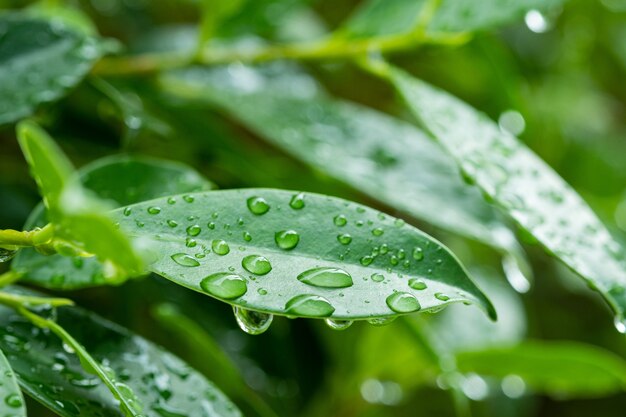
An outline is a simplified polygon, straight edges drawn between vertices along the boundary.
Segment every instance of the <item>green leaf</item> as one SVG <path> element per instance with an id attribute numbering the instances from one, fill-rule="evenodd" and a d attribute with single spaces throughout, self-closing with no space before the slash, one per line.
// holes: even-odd
<path id="1" fill-rule="evenodd" d="M 114 211 L 123 230 L 132 237 L 150 239 L 154 261 L 148 269 L 183 286 L 204 293 L 242 308 L 268 313 L 302 317 L 330 317 L 338 319 L 365 319 L 395 316 L 416 311 L 433 311 L 452 302 L 474 302 L 494 317 L 495 312 L 486 297 L 473 283 L 454 255 L 438 242 L 404 222 L 363 206 L 327 196 L 266 189 L 214 191 L 153 200 Z"/>
<path id="2" fill-rule="evenodd" d="M 215 415 L 226 417 L 242 415 L 216 387 L 178 358 L 138 336 L 93 314 L 77 308 L 57 310 L 57 323 L 76 339 L 116 381 L 117 389 L 124 395 L 132 390 L 143 407 L 143 414 L 147 417 L 177 416 L 200 417 Z M 62 417 L 120 417 L 119 403 L 96 375 L 85 371 L 78 358 L 52 333 L 38 328 L 12 310 L 5 307 L 0 307 L 0 346 L 6 353 L 24 391 Z M 11 289 L 22 293 L 27 291 Z"/>
<path id="3" fill-rule="evenodd" d="M 32 175 L 37 183 L 45 205 L 50 212 L 52 219 L 59 217 L 59 202 L 61 194 L 73 175 L 74 168 L 63 152 L 46 132 L 33 122 L 23 121 L 18 124 L 17 129 L 18 140 L 23 153 L 30 167 Z"/>
<path id="4" fill-rule="evenodd" d="M 208 70 L 197 68 L 176 72 L 162 79 L 163 88 L 174 94 L 205 101 L 218 106 L 268 141 L 319 170 L 396 209 L 447 230 L 514 254 L 519 259 L 523 258 L 513 235 L 499 220 L 494 210 L 485 203 L 479 192 L 463 182 L 453 161 L 442 149 L 421 131 L 407 123 L 362 106 L 328 97 L 311 77 L 291 66 L 276 65 L 257 70 L 248 67 Z"/>
<path id="5" fill-rule="evenodd" d="M 112 202 L 117 207 L 181 192 L 193 192 L 211 189 L 213 185 L 194 170 L 186 165 L 164 160 L 141 157 L 112 156 L 98 160 L 82 168 L 79 172 L 83 186 L 100 198 Z M 21 250 L 12 263 L 13 270 L 23 274 L 22 280 L 48 288 L 65 289 L 74 289 L 116 283 L 106 277 L 103 265 L 97 258 L 70 257 L 58 255 L 44 256 L 32 249 L 27 248 Z M 30 229 L 47 224 L 46 213 L 40 205 L 34 210 L 24 228 Z M 87 230 L 88 235 L 99 236 Z"/>
<path id="6" fill-rule="evenodd" d="M 427 25 L 429 32 L 466 32 L 486 29 L 522 19 L 525 13 L 534 9 L 543 11 L 553 9 L 566 1 L 563 0 L 442 0 L 438 8 L 433 8 L 433 1 L 423 0 L 369 0 L 357 9 L 340 30 L 343 35 L 354 38 L 370 38 L 387 36 L 397 34 L 409 33 L 418 29 L 420 23 Z M 430 18 L 422 22 L 428 15 Z"/>
<path id="7" fill-rule="evenodd" d="M 458 353 L 455 360 L 460 371 L 503 378 L 510 377 L 520 377 L 531 389 L 557 397 L 596 397 L 609 395 L 626 389 L 626 362 L 618 356 L 608 351 L 589 345 L 572 342 L 558 342 L 526 341 L 517 345 Z"/>
<path id="8" fill-rule="evenodd" d="M 13 371 L 1 349 L 0 352 L 0 403 L 3 411 L 11 413 L 10 415 L 16 417 L 26 417 L 26 410 L 22 393 L 19 387 Z"/>
<path id="9" fill-rule="evenodd" d="M 475 180 L 477 185 L 499 206 L 551 253 L 584 278 L 590 286 L 602 294 L 616 313 L 616 325 L 619 331 L 626 331 L 626 326 L 623 322 L 626 305 L 626 264 L 624 250 L 612 237 L 609 232 L 581 197 L 550 167 L 514 137 L 500 130 L 498 126 L 481 113 L 448 94 L 424 83 L 399 70 L 391 69 L 388 75 L 415 115 L 436 139 L 440 141 L 467 175 Z"/>
<path id="10" fill-rule="evenodd" d="M 226 19 L 234 14 L 243 7 L 245 0 L 198 0 L 202 12 L 199 33 L 199 47 L 202 48 L 209 39 L 211 39 L 222 21 Z"/>
<path id="11" fill-rule="evenodd" d="M 67 29 L 60 21 L 47 21 L 35 19 L 27 14 L 11 13 L 0 14 L 0 31 L 3 35 L 0 41 L 0 124 L 10 123 L 33 113 L 39 104 L 56 100 L 61 97 L 71 88 L 78 84 L 90 69 L 92 65 L 102 54 L 102 48 L 96 39 Z"/>

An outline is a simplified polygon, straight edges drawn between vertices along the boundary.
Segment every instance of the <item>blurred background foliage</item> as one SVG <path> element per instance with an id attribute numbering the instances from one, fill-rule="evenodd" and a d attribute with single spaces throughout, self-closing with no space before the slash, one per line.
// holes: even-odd
<path id="1" fill-rule="evenodd" d="M 562 350 L 550 341 L 584 342 L 625 357 L 626 341 L 613 327 L 607 305 L 575 276 L 535 246 L 526 246 L 536 279 L 529 292 L 518 294 L 507 285 L 497 253 L 485 246 L 440 230 L 425 222 L 406 219 L 446 243 L 472 271 L 498 309 L 500 320 L 494 325 L 478 312 L 453 306 L 436 315 L 399 320 L 383 328 L 357 323 L 345 332 L 333 332 L 320 321 L 277 319 L 266 334 L 251 337 L 238 329 L 229 306 L 156 277 L 131 281 L 120 287 L 103 287 L 69 293 L 70 298 L 172 350 L 211 379 L 250 416 L 379 416 L 456 415 L 468 412 L 450 396 L 445 360 L 458 352 L 456 367 L 477 370 L 482 360 L 491 366 L 489 371 L 450 375 L 461 388 L 474 416 L 624 416 L 626 393 L 612 384 L 594 380 L 591 374 L 575 375 L 577 367 L 562 363 L 565 357 L 588 358 L 590 366 L 622 371 L 611 359 L 568 345 Z M 626 241 L 626 0 L 571 0 L 547 13 L 532 11 L 508 26 L 476 33 L 466 42 L 453 46 L 425 46 L 390 56 L 390 61 L 469 102 L 515 134 L 577 190 L 621 241 Z M 358 201 L 399 216 L 403 215 L 317 169 L 307 167 L 216 108 L 164 94 L 156 78 L 149 75 L 105 79 L 92 75 L 60 102 L 39 107 L 38 117 L 78 167 L 103 156 L 127 152 L 187 162 L 223 189 L 260 186 L 319 192 Z M 118 39 L 130 52 L 194 50 L 198 36 L 201 1 L 87 0 L 63 2 L 86 13 L 102 36 Z M 215 28 L 205 20 L 205 29 L 217 43 L 245 38 L 247 42 L 301 41 L 315 38 L 340 26 L 360 2 L 353 0 L 245 0 Z M 303 64 L 332 95 L 410 119 L 390 87 L 345 59 Z M 10 126 L 0 127 L 0 228 L 20 229 L 39 198 Z M 0 0 L 1 8 L 29 7 L 28 1 Z M 417 340 L 426 333 L 436 342 L 434 354 Z M 29 416 L 46 416 L 48 412 L 32 403 Z M 517 349 L 502 364 L 497 349 Z M 533 369 L 544 371 L 543 381 L 533 383 Z M 49 1 L 52 13 L 60 13 L 55 1 Z M 534 360 L 533 352 L 549 352 Z M 551 361 L 549 348 L 557 349 Z"/>

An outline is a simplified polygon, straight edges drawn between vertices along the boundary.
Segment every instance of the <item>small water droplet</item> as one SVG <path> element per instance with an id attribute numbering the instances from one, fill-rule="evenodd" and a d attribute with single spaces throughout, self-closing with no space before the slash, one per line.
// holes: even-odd
<path id="1" fill-rule="evenodd" d="M 190 255 L 183 253 L 177 253 L 171 256 L 172 261 L 173 260 L 178 264 L 182 266 L 189 267 L 196 267 L 200 265 L 200 263 Z"/>
<path id="2" fill-rule="evenodd" d="M 148 208 L 147 211 L 149 214 L 154 215 L 158 214 L 161 212 L 161 208 L 157 206 L 152 206 Z"/>
<path id="3" fill-rule="evenodd" d="M 286 230 L 275 233 L 275 241 L 278 246 L 282 249 L 286 250 L 290 250 L 296 247 L 299 242 L 300 236 L 296 231 L 292 230 Z"/>
<path id="4" fill-rule="evenodd" d="M 197 241 L 194 239 L 188 237 L 186 240 L 186 247 L 192 248 L 196 246 L 197 246 Z"/>
<path id="5" fill-rule="evenodd" d="M 201 288 L 206 292 L 219 298 L 226 299 L 233 299 L 243 296 L 247 291 L 247 285 L 245 280 L 240 276 L 236 274 L 227 272 L 222 272 L 210 275 L 203 279 L 200 284 Z"/>
<path id="6" fill-rule="evenodd" d="M 304 195 L 303 193 L 300 193 L 293 195 L 290 201 L 289 205 L 292 209 L 299 210 L 303 208 L 304 208 L 305 204 L 304 199 Z"/>
<path id="7" fill-rule="evenodd" d="M 176 204 L 176 199 L 174 197 L 170 197 L 167 199 L 167 203 L 170 205 L 172 205 Z"/>
<path id="8" fill-rule="evenodd" d="M 341 331 L 341 330 L 345 330 L 350 327 L 353 323 L 353 321 L 351 320 L 341 320 L 329 319 L 325 319 L 325 322 L 331 329 Z"/>
<path id="9" fill-rule="evenodd" d="M 173 228 L 178 226 L 178 223 L 174 220 L 167 220 L 167 223 L 169 227 Z"/>
<path id="10" fill-rule="evenodd" d="M 415 247 L 412 254 L 414 259 L 420 261 L 424 259 L 424 255 L 423 250 L 421 247 Z"/>
<path id="11" fill-rule="evenodd" d="M 397 252 L 397 258 L 401 260 L 405 258 L 406 256 L 406 254 L 404 250 L 403 249 L 399 249 Z"/>
<path id="12" fill-rule="evenodd" d="M 266 275 L 273 269 L 268 259 L 262 256 L 258 255 L 249 255 L 243 258 L 242 263 L 243 268 L 252 273 L 258 275 Z"/>
<path id="13" fill-rule="evenodd" d="M 21 398 L 19 394 L 15 393 L 12 393 L 5 397 L 5 402 L 9 407 L 16 408 L 21 407 L 23 403 Z"/>
<path id="14" fill-rule="evenodd" d="M 389 324 L 394 321 L 397 317 L 398 316 L 392 316 L 390 317 L 371 318 L 366 321 L 371 325 L 376 326 L 384 326 Z"/>
<path id="15" fill-rule="evenodd" d="M 251 212 L 256 215 L 262 215 L 268 212 L 270 208 L 269 204 L 267 202 L 264 198 L 255 196 L 256 197 L 251 197 L 247 199 L 247 206 L 250 211 Z"/>
<path id="16" fill-rule="evenodd" d="M 214 230 L 216 226 L 214 222 L 209 222 L 207 225 L 208 228 L 212 230 Z"/>
<path id="17" fill-rule="evenodd" d="M 250 242 L 252 239 L 252 237 L 250 233 L 246 231 L 247 232 L 243 232 L 243 239 L 248 242 Z"/>
<path id="18" fill-rule="evenodd" d="M 11 250 L 3 248 L 0 248 L 0 263 L 8 262 L 10 260 L 17 254 L 17 250 Z"/>
<path id="19" fill-rule="evenodd" d="M 365 256 L 363 256 L 360 260 L 361 265 L 366 266 L 370 265 L 373 261 L 375 259 L 371 256 L 367 255 Z"/>
<path id="20" fill-rule="evenodd" d="M 381 228 L 376 228 L 371 231 L 371 233 L 375 236 L 382 236 L 384 234 L 384 230 Z"/>
<path id="21" fill-rule="evenodd" d="M 395 292 L 386 298 L 386 303 L 391 310 L 398 313 L 410 313 L 416 311 L 418 311 L 421 307 L 418 301 L 415 296 L 409 293 L 403 292 Z"/>
<path id="22" fill-rule="evenodd" d="M 315 317 L 326 317 L 331 315 L 336 309 L 331 305 L 329 301 L 322 297 L 317 295 L 307 294 L 303 294 L 292 298 L 286 303 L 285 308 L 287 312 L 293 315 L 297 315 Z"/>
<path id="23" fill-rule="evenodd" d="M 371 280 L 375 282 L 383 282 L 385 279 L 384 275 L 379 273 L 375 273 L 371 275 Z"/>
<path id="24" fill-rule="evenodd" d="M 410 288 L 417 290 L 425 290 L 427 287 L 427 285 L 423 280 L 415 278 L 411 278 L 408 283 Z"/>
<path id="25" fill-rule="evenodd" d="M 386 244 L 382 244 L 380 247 L 380 254 L 383 255 L 387 254 L 389 250 L 388 245 Z"/>
<path id="26" fill-rule="evenodd" d="M 201 227 L 198 225 L 190 225 L 186 230 L 187 234 L 190 236 L 197 236 L 199 235 L 201 231 Z"/>
<path id="27" fill-rule="evenodd" d="M 263 288 L 260 288 L 257 290 L 258 294 L 263 295 L 267 295 L 268 293 L 268 291 L 267 290 Z"/>
<path id="28" fill-rule="evenodd" d="M 351 275 L 342 269 L 331 267 L 321 267 L 308 270 L 298 275 L 297 279 L 306 284 L 318 287 L 329 288 L 345 288 L 353 285 L 353 281 Z"/>
<path id="29" fill-rule="evenodd" d="M 124 216 L 126 216 L 127 217 L 131 215 L 132 211 L 133 210 L 129 207 L 125 207 L 123 211 Z"/>
<path id="30" fill-rule="evenodd" d="M 394 221 L 394 225 L 399 228 L 403 226 L 404 226 L 405 222 L 403 219 L 397 219 Z"/>
<path id="31" fill-rule="evenodd" d="M 347 223 L 347 218 L 343 215 L 336 215 L 333 220 L 335 225 L 339 227 L 342 227 L 346 225 Z"/>
<path id="32" fill-rule="evenodd" d="M 222 256 L 226 255 L 230 252 L 230 248 L 226 241 L 219 239 L 217 239 L 212 241 L 212 249 L 215 254 Z"/>
<path id="33" fill-rule="evenodd" d="M 618 332 L 622 334 L 626 334 L 626 324 L 623 319 L 621 319 L 618 317 L 616 317 L 614 321 L 614 325 Z"/>
<path id="34" fill-rule="evenodd" d="M 189 203 L 193 203 L 195 200 L 195 198 L 191 195 L 185 195 L 182 197 L 185 202 Z"/>
<path id="35" fill-rule="evenodd" d="M 341 244 L 346 245 L 350 244 L 352 242 L 352 238 L 350 234 L 345 233 L 343 234 L 339 234 L 337 237 L 337 239 Z"/>
<path id="36" fill-rule="evenodd" d="M 442 293 L 439 292 L 434 294 L 435 298 L 442 301 L 447 301 L 451 298 L 450 297 Z"/>
<path id="37" fill-rule="evenodd" d="M 237 323 L 242 330 L 247 333 L 253 335 L 257 335 L 266 331 L 270 326 L 273 320 L 273 315 L 269 314 L 245 309 L 237 306 L 232 306 Z"/>

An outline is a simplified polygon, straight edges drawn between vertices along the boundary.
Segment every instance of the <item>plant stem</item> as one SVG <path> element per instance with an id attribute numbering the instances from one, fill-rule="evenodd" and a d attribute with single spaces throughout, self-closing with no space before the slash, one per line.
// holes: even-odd
<path id="1" fill-rule="evenodd" d="M 70 306 L 74 304 L 72 300 L 61 298 L 55 298 L 31 296 L 4 292 L 0 292 L 0 303 L 18 310 L 29 307 L 46 305 L 52 307 Z"/>
<path id="2" fill-rule="evenodd" d="M 43 228 L 39 228 L 29 231 L 20 231 L 9 229 L 0 230 L 0 247 L 12 248 L 27 247 L 31 247 L 41 245 L 51 240 L 53 236 L 54 228 L 52 224 L 48 224 Z"/>
<path id="3" fill-rule="evenodd" d="M 0 288 L 4 287 L 8 285 L 12 284 L 17 281 L 21 278 L 22 274 L 10 270 L 0 275 Z"/>
<path id="4" fill-rule="evenodd" d="M 123 75 L 146 74 L 183 67 L 195 63 L 203 65 L 219 65 L 237 62 L 244 63 L 258 63 L 275 60 L 286 59 L 309 61 L 353 58 L 374 52 L 385 53 L 394 53 L 407 51 L 426 44 L 447 44 L 456 45 L 468 41 L 468 34 L 426 33 L 420 30 L 396 35 L 364 39 L 344 39 L 332 36 L 323 40 L 314 42 L 279 45 L 271 45 L 244 51 L 233 48 L 213 48 L 207 49 L 199 55 L 175 53 L 156 53 L 133 56 L 105 57 L 95 66 L 92 73 L 98 75 Z"/>

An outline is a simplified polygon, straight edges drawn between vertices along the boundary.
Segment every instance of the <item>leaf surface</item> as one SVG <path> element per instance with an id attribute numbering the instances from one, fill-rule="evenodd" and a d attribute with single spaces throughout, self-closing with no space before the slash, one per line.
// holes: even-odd
<path id="1" fill-rule="evenodd" d="M 455 159 L 467 176 L 473 178 L 478 186 L 498 205 L 552 254 L 581 276 L 606 299 L 616 313 L 616 325 L 619 331 L 626 331 L 623 321 L 626 307 L 626 257 L 624 249 L 618 244 L 588 205 L 555 171 L 513 136 L 500 130 L 498 126 L 483 114 L 450 95 L 423 82 L 399 70 L 392 69 L 389 73 L 390 78 L 414 114 Z"/>
<path id="2" fill-rule="evenodd" d="M 340 319 L 364 319 L 395 316 L 406 313 L 435 310 L 452 302 L 475 302 L 493 317 L 495 313 L 487 298 L 473 283 L 454 255 L 440 243 L 413 227 L 380 212 L 340 199 L 321 195 L 266 189 L 214 191 L 158 199 L 118 209 L 114 213 L 123 230 L 132 237 L 152 239 L 153 261 L 148 269 L 176 283 L 243 308 L 269 313 L 302 317 L 330 317 Z"/>

